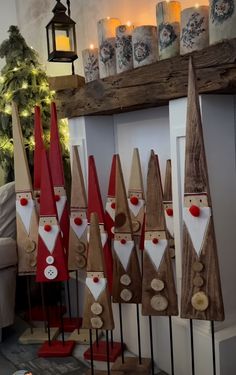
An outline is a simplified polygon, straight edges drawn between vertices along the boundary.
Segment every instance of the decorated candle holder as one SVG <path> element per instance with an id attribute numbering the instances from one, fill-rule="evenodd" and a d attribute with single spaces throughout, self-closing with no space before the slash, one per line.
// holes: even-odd
<path id="1" fill-rule="evenodd" d="M 210 0 L 209 5 L 210 5 L 209 28 L 209 37 L 210 45 L 221 41 L 225 39 L 231 39 L 236 37 L 236 0 Z"/>
<path id="2" fill-rule="evenodd" d="M 180 17 L 181 7 L 180 2 L 176 1 L 162 1 L 157 4 L 156 8 L 156 12 L 158 32 L 158 43 L 159 59 L 161 60 L 173 57 L 179 54 L 180 27 Z"/>
<path id="3" fill-rule="evenodd" d="M 116 65 L 115 44 L 116 28 L 121 24 L 119 19 L 107 17 L 106 19 L 102 19 L 98 21 L 97 26 L 98 33 L 99 51 L 98 62 L 99 60 L 99 68 L 100 78 L 104 78 L 116 74 Z"/>
<path id="4" fill-rule="evenodd" d="M 158 57 L 157 34 L 157 29 L 155 26 L 145 25 L 134 29 L 132 38 L 133 54 L 134 68 L 135 68 L 153 63 L 157 61 Z"/>
<path id="5" fill-rule="evenodd" d="M 208 46 L 209 42 L 209 6 L 200 6 L 198 7 L 193 7 L 184 9 L 181 13 L 181 27 L 180 48 L 180 52 L 182 55 L 193 51 L 200 50 Z"/>
<path id="6" fill-rule="evenodd" d="M 132 34 L 134 27 L 133 25 L 127 25 L 121 25 L 116 28 L 116 63 L 117 73 L 119 73 L 130 70 L 133 68 L 133 61 L 132 40 Z"/>
<path id="7" fill-rule="evenodd" d="M 84 70 L 85 82 L 87 83 L 95 80 L 99 78 L 99 73 L 98 54 L 98 48 L 92 48 L 91 46 L 91 48 L 83 50 L 82 53 L 83 64 Z"/>

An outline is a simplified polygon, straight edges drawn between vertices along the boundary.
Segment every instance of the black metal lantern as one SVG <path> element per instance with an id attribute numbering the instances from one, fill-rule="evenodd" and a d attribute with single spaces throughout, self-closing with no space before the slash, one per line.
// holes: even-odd
<path id="1" fill-rule="evenodd" d="M 78 58 L 77 53 L 76 40 L 75 25 L 76 23 L 66 14 L 67 8 L 58 0 L 53 10 L 54 15 L 53 17 L 46 27 L 47 35 L 48 61 L 56 62 L 73 63 L 74 60 Z M 69 14 L 70 16 L 70 9 Z"/>

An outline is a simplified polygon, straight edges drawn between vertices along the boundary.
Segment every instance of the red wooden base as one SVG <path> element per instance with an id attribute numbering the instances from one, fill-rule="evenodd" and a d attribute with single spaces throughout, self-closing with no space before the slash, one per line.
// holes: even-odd
<path id="1" fill-rule="evenodd" d="M 34 321 L 44 321 L 46 317 L 46 316 L 43 315 L 46 314 L 46 310 L 44 314 L 44 312 L 42 306 L 36 306 L 31 309 L 31 319 Z M 60 317 L 60 307 L 58 306 L 49 306 L 49 312 L 50 322 L 51 320 L 54 324 L 54 321 L 58 321 Z M 29 318 L 29 312 L 26 312 L 25 314 L 25 318 L 28 322 Z M 62 305 L 62 308 L 63 316 L 66 312 L 66 307 Z M 58 325 L 59 324 L 55 325 L 58 326 Z"/>
<path id="2" fill-rule="evenodd" d="M 63 319 L 64 331 L 67 332 L 72 332 L 76 329 L 80 328 L 82 325 L 82 318 L 74 318 L 64 317 Z"/>
<path id="3" fill-rule="evenodd" d="M 63 342 L 55 340 L 56 341 L 52 341 L 50 345 L 48 341 L 43 344 L 40 348 L 38 352 L 38 356 L 41 357 L 66 357 L 71 355 L 73 351 L 75 345 L 75 341 L 65 341 L 63 346 Z"/>
<path id="4" fill-rule="evenodd" d="M 107 360 L 106 341 L 99 341 L 98 346 L 96 342 L 94 342 L 93 347 L 93 360 L 100 361 L 105 361 Z M 113 346 L 111 348 L 111 343 L 109 343 L 109 358 L 110 362 L 115 362 L 117 358 L 121 355 L 122 347 L 121 348 L 121 343 L 117 342 L 113 342 Z M 90 347 L 84 354 L 84 359 L 89 360 L 91 360 L 91 356 Z"/>

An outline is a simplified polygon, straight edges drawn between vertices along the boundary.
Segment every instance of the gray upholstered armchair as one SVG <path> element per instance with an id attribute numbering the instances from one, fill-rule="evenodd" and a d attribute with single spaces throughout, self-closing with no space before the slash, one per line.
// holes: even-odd
<path id="1" fill-rule="evenodd" d="M 12 182 L 0 187 L 0 329 L 12 324 L 14 321 L 15 296 L 16 280 L 17 259 L 16 244 L 16 223 L 15 200 L 15 186 L 14 182 Z"/>

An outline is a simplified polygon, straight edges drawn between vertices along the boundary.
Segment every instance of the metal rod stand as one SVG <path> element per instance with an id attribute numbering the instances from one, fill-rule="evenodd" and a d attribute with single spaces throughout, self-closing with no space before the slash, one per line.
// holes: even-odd
<path id="1" fill-rule="evenodd" d="M 150 339 L 150 343 L 151 359 L 151 374 L 153 375 L 155 374 L 154 365 L 154 359 L 153 344 L 153 340 L 152 323 L 152 318 L 153 317 L 149 316 L 149 325 Z"/>
<path id="2" fill-rule="evenodd" d="M 79 333 L 79 294 L 78 279 L 78 270 L 75 271 L 76 277 L 76 307 L 77 321 L 77 325 L 78 335 Z"/>
<path id="3" fill-rule="evenodd" d="M 171 361 L 171 375 L 174 375 L 174 357 L 173 344 L 173 340 L 172 323 L 172 318 L 173 317 L 169 316 L 169 327 L 170 341 L 170 345 Z"/>
<path id="4" fill-rule="evenodd" d="M 93 342 L 92 335 L 92 331 L 90 328 L 89 330 L 90 345 L 90 349 L 91 363 L 91 375 L 94 375 L 94 370 L 93 355 Z"/>
<path id="5" fill-rule="evenodd" d="M 44 284 L 40 283 L 41 294 L 42 306 L 43 310 L 44 324 L 44 328 L 46 334 L 47 331 L 47 320 L 45 306 L 45 301 L 44 292 L 43 285 Z"/>
<path id="6" fill-rule="evenodd" d="M 194 348 L 193 333 L 193 322 L 191 318 L 190 321 L 190 332 L 191 348 L 191 363 L 192 371 L 192 375 L 195 375 L 195 371 L 194 356 Z"/>
<path id="7" fill-rule="evenodd" d="M 107 354 L 106 352 L 107 356 L 107 374 L 110 375 L 110 365 L 109 350 L 109 332 L 110 331 L 106 330 L 106 350 Z"/>
<path id="8" fill-rule="evenodd" d="M 216 375 L 216 365 L 215 350 L 215 336 L 214 325 L 214 321 L 211 321 L 211 327 L 212 343 L 212 351 L 213 367 L 213 375 Z"/>
<path id="9" fill-rule="evenodd" d="M 140 366 L 142 364 L 142 360 L 141 345 L 141 340 L 140 327 L 140 323 L 139 308 L 139 304 L 136 304 L 137 320 L 137 325 L 138 341 L 138 348 L 139 358 L 139 362 Z"/>
<path id="10" fill-rule="evenodd" d="M 62 302 L 62 286 L 60 281 L 59 285 L 59 289 L 60 303 L 60 314 L 61 326 L 62 342 L 64 346 L 65 343 L 64 327 L 63 315 Z"/>
<path id="11" fill-rule="evenodd" d="M 122 306 L 120 302 L 119 304 L 119 315 L 120 327 L 120 331 L 121 347 L 122 351 L 121 352 L 122 360 L 122 364 L 124 364 L 124 348 L 123 333 L 123 329 L 122 314 Z"/>
<path id="12" fill-rule="evenodd" d="M 70 291 L 69 280 L 66 281 L 67 290 L 68 306 L 69 318 L 71 321 L 72 316 L 71 311 L 71 304 Z"/>

